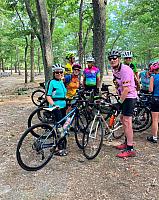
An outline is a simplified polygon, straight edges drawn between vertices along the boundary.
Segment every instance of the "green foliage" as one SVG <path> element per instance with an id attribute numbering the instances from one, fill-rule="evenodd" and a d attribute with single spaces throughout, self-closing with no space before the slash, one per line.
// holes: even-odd
<path id="1" fill-rule="evenodd" d="M 159 32 L 159 28 L 158 24 L 159 20 L 159 1 L 149 0 L 119 0 L 121 1 L 111 0 L 108 4 L 106 10 L 106 54 L 111 49 L 132 50 L 138 63 L 148 63 L 151 58 L 159 57 L 159 40 L 158 36 Z M 0 1 L 0 27 L 1 25 L 0 33 L 0 60 L 2 57 L 5 61 L 5 64 L 10 66 L 10 57 L 12 56 L 14 63 L 16 60 L 16 47 L 18 47 L 21 64 L 23 68 L 24 62 L 23 64 L 25 41 L 25 37 L 26 35 L 30 41 L 30 33 L 32 30 L 30 25 L 30 21 L 27 14 L 23 0 L 16 1 L 16 0 Z M 55 19 L 55 23 L 52 37 L 54 60 L 54 62 L 58 62 L 65 63 L 65 54 L 69 51 L 78 52 L 79 15 L 79 11 L 80 1 L 76 0 L 46 0 L 50 22 L 51 18 Z M 83 40 L 85 39 L 86 33 L 92 19 L 93 14 L 91 1 L 84 1 L 83 14 Z M 91 30 L 88 36 L 85 55 L 90 55 L 93 47 L 93 34 Z M 36 37 L 35 42 L 35 65 L 37 65 L 37 50 L 39 47 L 39 43 Z M 30 0 L 33 12 L 36 19 L 37 17 L 36 8 L 34 0 Z M 14 9 L 17 9 L 25 26 L 23 26 Z"/>

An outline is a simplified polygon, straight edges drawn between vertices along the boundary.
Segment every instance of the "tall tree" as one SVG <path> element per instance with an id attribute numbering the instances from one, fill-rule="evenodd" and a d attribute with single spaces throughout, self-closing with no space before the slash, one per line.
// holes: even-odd
<path id="1" fill-rule="evenodd" d="M 24 0 L 25 2 L 26 7 L 31 23 L 33 29 L 36 35 L 39 40 L 42 52 L 42 56 L 44 67 L 45 77 L 45 81 L 52 79 L 52 67 L 51 69 L 53 59 L 52 52 L 52 45 L 50 29 L 46 4 L 45 0 L 36 0 L 36 8 L 38 15 L 38 23 L 34 14 L 33 13 L 30 0 Z"/>
<path id="2" fill-rule="evenodd" d="M 103 77 L 103 73 L 105 66 L 105 42 L 106 18 L 106 7 L 107 1 L 105 0 L 92 0 L 93 6 L 94 21 L 93 36 L 93 50 L 94 56 L 97 66 L 99 66 L 101 73 L 101 80 Z"/>
<path id="3" fill-rule="evenodd" d="M 83 0 L 81 0 L 80 4 L 79 13 L 79 54 L 78 52 L 79 56 L 79 63 L 82 64 L 83 62 L 83 40 L 82 39 L 83 31 L 82 27 L 83 23 Z"/>
<path id="4" fill-rule="evenodd" d="M 35 36 L 33 32 L 31 34 L 30 49 L 30 72 L 31 70 L 30 78 L 30 82 L 34 82 L 34 40 Z"/>

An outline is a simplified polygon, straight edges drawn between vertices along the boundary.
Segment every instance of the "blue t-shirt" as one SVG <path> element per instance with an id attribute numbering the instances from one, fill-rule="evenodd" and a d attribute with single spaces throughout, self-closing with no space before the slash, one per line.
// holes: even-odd
<path id="1" fill-rule="evenodd" d="M 154 83 L 153 96 L 159 96 L 159 74 L 155 74 L 153 77 L 154 79 Z"/>
<path id="2" fill-rule="evenodd" d="M 62 108 L 66 107 L 66 101 L 63 99 L 66 98 L 66 93 L 67 91 L 63 82 L 63 81 L 60 80 L 60 81 L 54 79 L 52 80 L 48 83 L 48 85 L 47 96 L 51 96 L 53 100 L 55 105 L 60 106 L 58 107 Z M 64 100 L 58 100 L 58 98 L 62 99 Z M 49 107 L 52 107 L 50 104 Z"/>
<path id="3" fill-rule="evenodd" d="M 147 77 L 146 73 L 148 72 L 144 71 L 140 73 L 139 76 L 141 82 L 142 88 L 143 90 L 148 91 L 149 89 L 150 81 L 150 77 Z"/>

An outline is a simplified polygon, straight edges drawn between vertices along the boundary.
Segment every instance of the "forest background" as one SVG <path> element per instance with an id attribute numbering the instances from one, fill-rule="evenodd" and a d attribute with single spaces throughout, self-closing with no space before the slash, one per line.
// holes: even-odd
<path id="1" fill-rule="evenodd" d="M 159 20 L 159 1 L 147 0 L 121 0 L 117 1 L 113 0 L 109 1 L 103 0 L 102 1 L 96 0 L 46 0 L 7 0 L 0 2 L 0 70 L 4 72 L 6 70 L 20 74 L 21 70 L 25 70 L 25 83 L 28 83 L 28 75 L 30 75 L 30 80 L 32 83 L 36 72 L 40 73 L 44 71 L 46 80 L 50 78 L 51 66 L 54 63 L 61 63 L 64 65 L 66 61 L 65 58 L 67 52 L 74 52 L 76 55 L 76 61 L 85 66 L 85 61 L 88 56 L 94 56 L 97 64 L 101 70 L 102 74 L 108 69 L 107 56 L 108 50 L 117 49 L 122 51 L 129 50 L 133 52 L 135 61 L 137 62 L 139 68 L 145 68 L 152 59 L 157 59 L 159 51 L 159 28 L 158 24 Z"/>

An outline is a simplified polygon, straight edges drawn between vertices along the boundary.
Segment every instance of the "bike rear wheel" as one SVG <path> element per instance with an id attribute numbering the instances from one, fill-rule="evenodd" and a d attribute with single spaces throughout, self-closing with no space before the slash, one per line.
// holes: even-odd
<path id="1" fill-rule="evenodd" d="M 151 112 L 147 107 L 143 106 L 136 106 L 134 110 L 133 117 L 133 128 L 134 132 L 141 132 L 148 129 L 151 126 L 152 122 L 152 117 Z"/>
<path id="2" fill-rule="evenodd" d="M 44 167 L 51 159 L 54 153 L 56 146 L 56 137 L 55 133 L 50 125 L 42 123 L 41 124 L 37 124 L 27 129 L 21 137 L 18 143 L 16 151 L 16 156 L 18 163 L 24 170 L 31 171 L 36 171 Z M 40 137 L 34 137 L 32 133 L 32 131 L 37 132 L 39 136 Z"/>
<path id="3" fill-rule="evenodd" d="M 40 89 L 39 89 L 37 90 L 36 90 L 32 93 L 31 98 L 32 102 L 37 106 L 41 106 L 39 105 L 44 101 L 45 97 L 45 91 L 44 91 Z"/>
<path id="4" fill-rule="evenodd" d="M 103 129 L 101 120 L 97 118 L 97 119 L 92 121 L 88 127 L 86 132 L 84 133 L 83 140 L 83 153 L 86 158 L 90 160 L 95 158 L 99 153 L 101 149 L 103 142 Z"/>

